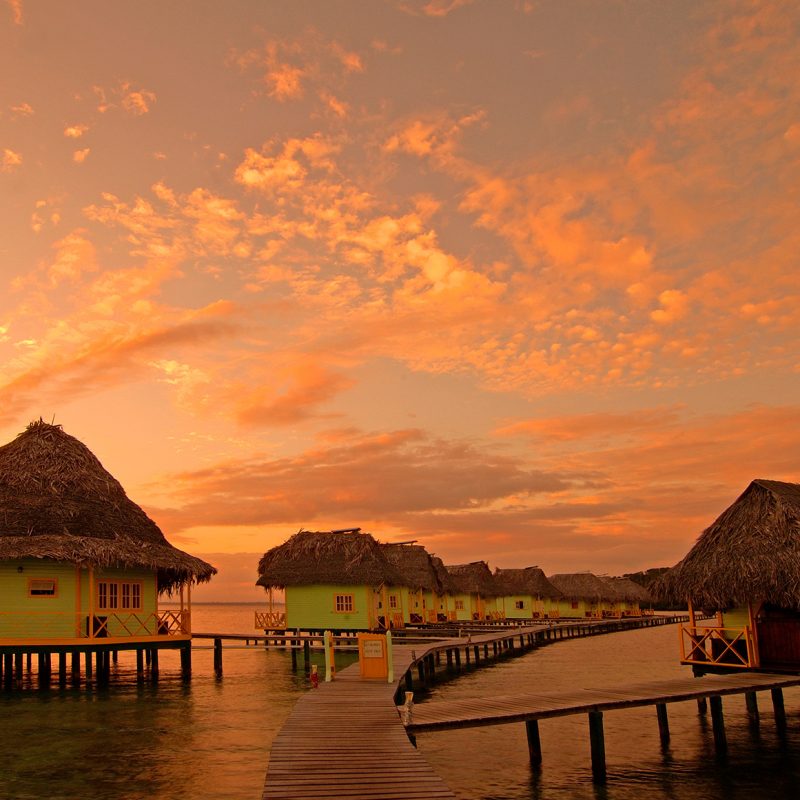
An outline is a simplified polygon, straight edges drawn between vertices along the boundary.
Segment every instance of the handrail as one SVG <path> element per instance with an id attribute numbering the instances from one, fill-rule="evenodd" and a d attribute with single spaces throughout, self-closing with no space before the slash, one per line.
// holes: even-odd
<path id="1" fill-rule="evenodd" d="M 752 668 L 758 666 L 754 652 L 752 632 L 749 626 L 731 628 L 718 626 L 681 625 L 680 629 L 681 661 L 688 664 L 717 665 L 738 668 Z M 744 654 L 741 647 L 744 643 Z"/>
<path id="2" fill-rule="evenodd" d="M 128 638 L 161 636 L 168 637 L 191 634 L 190 611 L 163 610 L 150 612 L 100 610 L 95 612 L 49 611 L 0 611 L 0 639 L 21 639 L 33 641 L 40 639 L 66 639 L 89 640 L 112 638 Z"/>

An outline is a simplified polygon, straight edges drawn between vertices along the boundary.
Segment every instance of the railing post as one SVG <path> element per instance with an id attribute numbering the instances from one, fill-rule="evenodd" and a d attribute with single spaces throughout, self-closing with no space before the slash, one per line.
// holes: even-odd
<path id="1" fill-rule="evenodd" d="M 386 647 L 387 669 L 387 680 L 390 684 L 394 682 L 393 653 L 393 648 L 391 632 L 387 630 L 386 635 Z M 413 692 L 412 697 L 413 699 Z"/>
<path id="2" fill-rule="evenodd" d="M 329 682 L 333 680 L 335 669 L 331 631 L 325 631 L 323 635 L 323 646 L 325 658 L 325 682 Z"/>

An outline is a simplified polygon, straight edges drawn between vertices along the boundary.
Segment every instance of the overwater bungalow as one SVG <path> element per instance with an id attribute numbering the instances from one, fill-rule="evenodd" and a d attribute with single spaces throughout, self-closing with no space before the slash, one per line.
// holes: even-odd
<path id="1" fill-rule="evenodd" d="M 646 614 L 652 614 L 651 599 L 650 594 L 646 588 L 628 578 L 622 577 L 603 577 L 602 579 L 610 585 L 614 591 L 616 596 L 611 609 L 605 616 L 624 617 L 640 616 Z"/>
<path id="2" fill-rule="evenodd" d="M 534 566 L 523 568 L 495 569 L 494 575 L 495 583 L 502 595 L 498 601 L 501 605 L 505 619 L 539 619 L 557 616 L 558 606 L 558 599 L 562 597 L 562 592 L 547 579 L 542 569 Z"/>
<path id="3" fill-rule="evenodd" d="M 444 590 L 432 558 L 423 546 L 410 542 L 403 543 L 382 543 L 381 547 L 388 560 L 395 568 L 403 580 L 403 586 L 399 587 L 400 603 L 405 624 L 421 624 L 437 621 L 437 612 L 438 598 L 444 596 Z"/>
<path id="4" fill-rule="evenodd" d="M 267 589 L 269 608 L 265 616 L 257 614 L 257 625 L 267 630 L 298 629 L 305 631 L 361 631 L 404 627 L 402 597 L 403 578 L 387 558 L 381 545 L 369 533 L 362 533 L 360 527 L 330 531 L 299 531 L 282 544 L 267 551 L 259 562 L 257 584 Z M 285 611 L 274 610 L 272 592 L 282 588 L 285 592 Z"/>
<path id="5" fill-rule="evenodd" d="M 800 671 L 800 484 L 757 479 L 702 533 L 688 554 L 656 583 L 653 590 L 664 599 L 688 603 L 691 621 L 682 630 L 681 660 L 699 672 L 723 669 L 754 669 Z M 697 624 L 695 613 L 700 610 L 716 616 L 715 624 Z"/>
<path id="6" fill-rule="evenodd" d="M 601 619 L 605 612 L 611 611 L 614 603 L 618 600 L 618 596 L 612 587 L 594 574 L 587 572 L 581 573 L 567 573 L 548 576 L 548 580 L 563 594 L 557 601 L 559 617 Z"/>
<path id="7" fill-rule="evenodd" d="M 213 566 L 172 546 L 154 521 L 127 496 L 123 488 L 85 445 L 58 426 L 39 421 L 31 423 L 22 434 L 0 448 L 0 649 L 8 656 L 36 648 L 36 652 L 98 652 L 113 646 L 114 650 L 181 646 L 187 650 L 191 639 L 191 586 L 209 579 L 216 571 Z M 159 597 L 165 594 L 180 600 L 177 609 L 160 609 Z"/>
<path id="8" fill-rule="evenodd" d="M 446 565 L 453 587 L 453 602 L 456 619 L 462 621 L 472 620 L 477 621 L 503 619 L 502 606 L 498 609 L 497 601 L 500 594 L 488 564 L 483 560 L 460 565 Z"/>

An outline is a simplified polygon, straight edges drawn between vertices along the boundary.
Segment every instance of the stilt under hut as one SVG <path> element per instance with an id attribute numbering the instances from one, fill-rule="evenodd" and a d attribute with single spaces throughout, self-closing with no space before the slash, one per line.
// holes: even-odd
<path id="1" fill-rule="evenodd" d="M 24 432 L 0 448 L 0 654 L 5 683 L 21 678 L 22 654 L 38 653 L 40 680 L 49 675 L 52 654 L 59 654 L 59 679 L 65 678 L 67 656 L 72 655 L 71 677 L 80 681 L 80 657 L 85 655 L 87 678 L 95 658 L 99 678 L 107 671 L 109 655 L 121 650 L 137 650 L 137 661 L 156 659 L 159 648 L 180 648 L 184 672 L 190 671 L 191 621 L 191 585 L 208 580 L 217 571 L 211 565 L 172 546 L 152 519 L 126 495 L 123 488 L 85 445 L 56 426 L 39 420 L 30 424 Z M 160 609 L 159 596 L 165 594 L 181 599 L 178 609 Z"/>
<path id="2" fill-rule="evenodd" d="M 701 534 L 693 547 L 681 561 L 654 584 L 653 593 L 665 599 L 689 604 L 690 622 L 681 631 L 681 662 L 694 666 L 695 672 L 742 670 L 756 670 L 800 672 L 800 484 L 757 479 Z M 716 616 L 712 623 L 697 624 L 695 615 L 699 610 Z"/>
<path id="3" fill-rule="evenodd" d="M 497 603 L 499 592 L 490 569 L 485 561 L 478 561 L 459 565 L 445 565 L 454 588 L 454 608 L 457 620 L 464 621 L 470 620 L 475 621 L 493 620 L 502 619 L 502 610 L 498 610 Z"/>
<path id="4" fill-rule="evenodd" d="M 443 592 L 435 567 L 430 556 L 423 546 L 412 541 L 400 543 L 380 543 L 388 560 L 396 569 L 403 580 L 403 586 L 399 588 L 402 611 L 402 623 L 417 625 L 429 622 L 429 611 L 436 613 L 434 605 L 428 607 L 429 602 L 434 602 Z M 393 618 L 397 611 L 392 609 Z M 399 623 L 395 627 L 402 627 Z"/>
<path id="5" fill-rule="evenodd" d="M 523 568 L 495 569 L 494 575 L 495 583 L 502 595 L 498 602 L 502 604 L 505 619 L 519 619 L 524 620 L 549 618 L 553 607 L 558 608 L 557 601 L 563 594 L 547 579 L 542 569 L 536 566 Z"/>
<path id="6" fill-rule="evenodd" d="M 285 612 L 282 622 L 284 628 L 305 631 L 368 631 L 402 626 L 402 608 L 398 600 L 396 610 L 390 607 L 390 596 L 399 598 L 403 580 L 399 573 L 389 562 L 381 546 L 369 533 L 362 533 L 360 527 L 329 531 L 299 531 L 282 544 L 267 551 L 258 563 L 258 583 L 269 592 L 276 588 L 285 590 Z"/>
<path id="7" fill-rule="evenodd" d="M 604 610 L 611 610 L 613 604 L 618 598 L 616 592 L 599 577 L 589 572 L 567 573 L 551 575 L 547 578 L 563 595 L 558 601 L 559 614 L 561 618 L 577 618 L 602 619 Z"/>

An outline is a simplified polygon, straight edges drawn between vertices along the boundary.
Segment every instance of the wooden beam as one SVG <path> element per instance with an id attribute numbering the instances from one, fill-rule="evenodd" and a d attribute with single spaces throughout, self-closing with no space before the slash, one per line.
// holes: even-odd
<path id="1" fill-rule="evenodd" d="M 603 721 L 603 712 L 599 711 L 590 711 L 588 714 L 590 737 L 591 759 L 593 780 L 598 783 L 604 783 L 606 780 L 606 766 Z"/>
<path id="2" fill-rule="evenodd" d="M 668 718 L 667 707 L 665 703 L 657 703 L 656 708 L 658 723 L 660 739 L 662 747 L 666 747 L 669 743 L 670 739 L 669 723 Z"/>
<path id="3" fill-rule="evenodd" d="M 538 720 L 527 720 L 525 724 L 526 726 L 526 731 L 530 764 L 534 767 L 539 767 L 542 762 L 542 755 L 540 737 L 538 724 Z"/>

